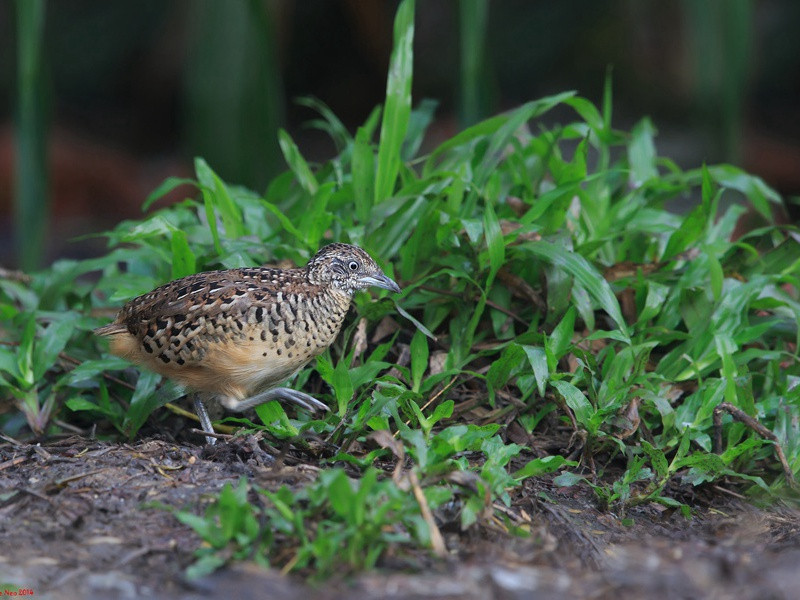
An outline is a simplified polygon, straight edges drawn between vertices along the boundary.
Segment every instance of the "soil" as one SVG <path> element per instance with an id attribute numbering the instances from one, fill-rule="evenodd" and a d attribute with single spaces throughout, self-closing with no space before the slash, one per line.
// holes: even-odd
<path id="1" fill-rule="evenodd" d="M 427 599 L 618 598 L 688 598 L 737 599 L 798 598 L 800 594 L 800 511 L 780 505 L 760 510 L 719 486 L 691 499 L 693 514 L 689 520 L 679 512 L 652 503 L 630 509 L 624 517 L 599 508 L 588 486 L 556 487 L 549 476 L 532 479 L 514 494 L 510 514 L 526 521 L 529 537 L 510 536 L 497 527 L 486 526 L 465 532 L 443 531 L 451 558 L 437 561 L 420 552 L 417 570 L 384 563 L 378 571 L 311 586 L 301 575 L 286 576 L 245 562 L 227 567 L 199 581 L 187 581 L 184 572 L 201 540 L 157 503 L 201 513 L 224 485 L 245 475 L 260 486 L 272 488 L 313 478 L 319 469 L 306 461 L 273 461 L 253 440 L 218 444 L 214 449 L 151 438 L 131 445 L 74 437 L 39 445 L 0 442 L 0 586 L 16 585 L 33 598 L 165 598 L 184 600 L 215 597 L 304 599 L 411 598 Z"/>

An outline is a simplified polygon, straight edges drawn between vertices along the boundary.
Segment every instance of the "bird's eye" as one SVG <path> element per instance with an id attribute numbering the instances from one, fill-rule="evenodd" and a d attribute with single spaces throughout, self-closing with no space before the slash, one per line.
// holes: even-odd
<path id="1" fill-rule="evenodd" d="M 359 263 L 356 261 L 350 261 L 348 265 L 348 266 L 351 271 L 355 271 L 358 270 L 359 266 Z"/>

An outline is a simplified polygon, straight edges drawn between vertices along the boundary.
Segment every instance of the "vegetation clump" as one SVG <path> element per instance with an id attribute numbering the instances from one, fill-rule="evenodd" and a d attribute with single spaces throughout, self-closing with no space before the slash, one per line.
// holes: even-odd
<path id="1" fill-rule="evenodd" d="M 738 483 L 745 493 L 786 497 L 800 468 L 798 339 L 800 250 L 795 229 L 773 225 L 771 208 L 782 200 L 759 179 L 727 164 L 684 170 L 655 152 L 655 128 L 646 118 L 626 132 L 613 128 L 610 83 L 600 108 L 571 91 L 534 101 L 470 127 L 431 150 L 420 151 L 436 105 L 427 101 L 411 109 L 413 4 L 405 1 L 398 12 L 386 100 L 352 136 L 322 103 L 306 100 L 322 117 L 313 123 L 334 138 L 339 154 L 322 164 L 309 165 L 286 131 L 279 138 L 288 167 L 262 194 L 221 180 L 202 158 L 195 161 L 195 179 L 169 179 L 144 203 L 149 214 L 105 233 L 111 250 L 103 257 L 81 261 L 62 260 L 24 281 L 0 280 L 0 393 L 19 409 L 0 415 L 0 427 L 12 436 L 27 428 L 37 436 L 96 421 L 99 434 L 133 438 L 149 418 L 155 423 L 182 392 L 110 355 L 90 332 L 123 302 L 169 280 L 199 271 L 287 261 L 301 265 L 327 241 L 342 241 L 363 246 L 404 289 L 399 298 L 356 296 L 356 310 L 336 344 L 296 377 L 293 385 L 309 387 L 333 409 L 323 418 L 291 417 L 275 402 L 257 408 L 258 420 L 228 418 L 226 422 L 276 438 L 325 467 L 313 482 L 270 491 L 245 481 L 226 487 L 202 517 L 186 510 L 175 513 L 207 542 L 193 573 L 207 572 L 233 558 L 251 558 L 286 569 L 312 569 L 320 575 L 372 566 L 390 550 L 418 544 L 445 552 L 439 529 L 443 512 L 454 511 L 460 528 L 476 527 L 492 519 L 508 531 L 526 533 L 509 514 L 510 494 L 527 478 L 558 471 L 556 485 L 590 485 L 601 504 L 620 512 L 637 503 L 656 502 L 691 513 L 679 490 L 722 480 Z M 763 218 L 764 227 L 737 233 L 745 202 Z M 192 190 L 182 202 L 152 211 L 152 203 L 181 185 Z M 695 200 L 696 207 L 683 216 L 667 209 L 680 197 Z M 564 440 L 548 451 L 532 443 L 542 436 Z"/>

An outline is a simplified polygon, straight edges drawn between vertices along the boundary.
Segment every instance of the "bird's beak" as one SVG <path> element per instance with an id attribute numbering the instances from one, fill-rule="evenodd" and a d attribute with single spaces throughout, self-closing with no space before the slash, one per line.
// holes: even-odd
<path id="1" fill-rule="evenodd" d="M 388 290 L 397 293 L 401 293 L 401 288 L 390 278 L 383 274 L 379 274 L 374 276 L 366 276 L 359 278 L 359 282 L 372 286 L 374 286 Z"/>

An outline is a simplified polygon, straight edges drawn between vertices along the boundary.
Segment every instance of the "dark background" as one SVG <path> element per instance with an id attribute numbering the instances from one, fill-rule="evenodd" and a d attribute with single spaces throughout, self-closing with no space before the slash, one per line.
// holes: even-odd
<path id="1" fill-rule="evenodd" d="M 277 126 L 287 128 L 309 160 L 329 159 L 336 151 L 326 134 L 304 125 L 317 114 L 293 101 L 298 96 L 313 96 L 325 102 L 351 131 L 383 100 L 396 2 L 372 0 L 70 0 L 45 2 L 42 97 L 47 127 L 49 215 L 41 224 L 47 228 L 45 262 L 59 256 L 83 256 L 99 250 L 103 241 L 73 243 L 72 237 L 112 226 L 121 218 L 138 216 L 145 197 L 168 175 L 191 176 L 192 158 L 201 154 L 224 179 L 263 190 L 272 175 L 285 168 L 276 141 Z M 648 115 L 658 128 L 657 150 L 685 167 L 727 161 L 756 173 L 788 197 L 800 193 L 800 8 L 798 0 L 691 0 L 667 2 L 652 0 L 499 0 L 491 1 L 417 0 L 413 103 L 429 97 L 440 101 L 430 138 L 439 142 L 475 120 L 541 96 L 571 89 L 599 104 L 609 67 L 613 78 L 615 127 L 626 128 Z M 0 7 L 0 264 L 11 268 L 18 263 L 13 244 L 14 147 L 13 130 L 17 104 L 17 4 L 4 1 Z M 474 79 L 464 78 L 462 40 L 477 60 Z"/>

